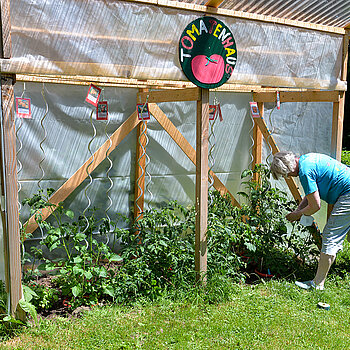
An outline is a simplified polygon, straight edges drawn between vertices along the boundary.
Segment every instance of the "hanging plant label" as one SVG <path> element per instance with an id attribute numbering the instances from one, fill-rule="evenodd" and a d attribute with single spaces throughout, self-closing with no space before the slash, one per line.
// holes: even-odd
<path id="1" fill-rule="evenodd" d="M 16 113 L 19 118 L 25 118 L 30 119 L 32 118 L 31 109 L 31 99 L 27 98 L 16 98 Z"/>
<path id="2" fill-rule="evenodd" d="M 252 117 L 255 118 L 260 118 L 260 115 L 258 107 L 257 102 L 249 102 L 250 104 L 250 108 Z"/>
<path id="3" fill-rule="evenodd" d="M 91 84 L 88 91 L 85 101 L 91 104 L 96 107 L 97 107 L 98 102 L 101 94 L 101 89 L 96 86 L 92 84 Z"/>
<path id="4" fill-rule="evenodd" d="M 148 107 L 148 103 L 144 103 L 146 104 L 137 104 L 137 108 L 138 118 L 140 120 L 148 120 L 150 119 L 150 115 Z"/>
<path id="5" fill-rule="evenodd" d="M 276 94 L 276 99 L 277 109 L 280 110 L 280 93 L 278 90 Z"/>
<path id="6" fill-rule="evenodd" d="M 218 103 L 217 108 L 220 122 L 224 121 L 223 120 L 223 116 L 222 115 L 220 103 Z"/>
<path id="7" fill-rule="evenodd" d="M 234 38 L 229 28 L 221 21 L 213 17 L 206 16 L 197 19 L 188 24 L 180 37 L 179 46 L 179 57 L 181 68 L 188 79 L 196 85 L 200 87 L 209 89 L 218 87 L 224 84 L 230 78 L 236 64 L 237 58 L 237 52 Z"/>
<path id="8" fill-rule="evenodd" d="M 214 120 L 216 115 L 216 105 L 209 105 L 209 120 Z"/>
<path id="9" fill-rule="evenodd" d="M 97 105 L 96 112 L 96 120 L 108 120 L 108 102 L 106 101 L 99 101 Z"/>

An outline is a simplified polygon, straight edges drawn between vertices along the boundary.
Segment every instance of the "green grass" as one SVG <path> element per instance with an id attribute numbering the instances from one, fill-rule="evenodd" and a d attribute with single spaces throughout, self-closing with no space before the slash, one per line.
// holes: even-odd
<path id="1" fill-rule="evenodd" d="M 141 305 L 128 308 L 119 306 L 96 308 L 77 319 L 57 319 L 53 321 L 41 321 L 39 325 L 28 328 L 18 337 L 0 344 L 0 349 L 61 349 L 90 349 L 151 349 L 298 349 L 350 349 L 350 278 L 347 274 L 343 279 L 331 276 L 325 291 L 301 291 L 292 283 L 280 281 L 272 281 L 253 286 L 245 285 L 232 285 L 228 302 L 213 304 L 204 303 L 200 297 L 196 302 L 188 303 L 173 302 L 164 298 L 156 304 Z M 330 304 L 332 308 L 328 311 L 317 308 L 317 303 L 321 301 Z"/>

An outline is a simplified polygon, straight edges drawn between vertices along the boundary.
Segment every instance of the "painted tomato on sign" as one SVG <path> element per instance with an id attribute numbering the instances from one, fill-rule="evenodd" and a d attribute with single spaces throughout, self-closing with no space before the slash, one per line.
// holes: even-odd
<path id="1" fill-rule="evenodd" d="M 225 83 L 230 78 L 237 61 L 237 52 L 234 38 L 229 28 L 221 21 L 213 17 L 201 17 L 188 24 L 180 37 L 179 46 L 179 60 L 184 73 L 188 79 L 196 85 L 200 87 L 209 89 L 218 87 Z"/>

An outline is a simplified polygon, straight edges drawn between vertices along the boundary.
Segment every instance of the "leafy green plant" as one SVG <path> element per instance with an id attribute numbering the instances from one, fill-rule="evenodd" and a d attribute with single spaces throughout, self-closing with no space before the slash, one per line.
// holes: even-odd
<path id="1" fill-rule="evenodd" d="M 347 165 L 348 166 L 350 166 L 350 151 L 343 150 L 341 154 L 341 162 Z"/>
<path id="2" fill-rule="evenodd" d="M 269 180 L 270 174 L 268 167 L 263 164 L 258 164 L 253 171 L 247 170 L 242 173 L 242 178 L 248 178 L 243 183 L 246 187 L 246 192 L 238 193 L 247 199 L 247 204 L 243 205 L 240 212 L 246 219 L 246 223 L 245 230 L 242 231 L 242 238 L 241 245 L 245 247 L 249 254 L 261 270 L 270 270 L 272 273 L 286 275 L 296 269 L 297 261 L 305 263 L 307 257 L 316 252 L 312 237 L 306 228 L 297 223 L 289 224 L 284 216 L 297 205 L 295 201 L 288 200 L 287 194 L 277 188 L 272 187 Z M 255 172 L 259 175 L 259 183 L 250 180 Z M 291 258 L 295 256 L 299 257 L 299 261 Z"/>
<path id="3" fill-rule="evenodd" d="M 36 270 L 34 262 L 32 270 L 25 278 L 35 294 L 31 302 L 40 310 L 47 310 L 60 302 L 70 309 L 83 305 L 95 305 L 104 301 L 113 301 L 119 303 L 128 303 L 141 298 L 152 300 L 159 298 L 166 291 L 181 295 L 183 290 L 192 290 L 195 285 L 194 259 L 195 253 L 195 206 L 184 207 L 173 200 L 162 208 L 145 211 L 140 219 L 129 229 L 118 228 L 116 223 L 103 219 L 97 222 L 93 211 L 87 216 L 79 216 L 77 220 L 72 210 L 64 209 L 62 203 L 54 207 L 53 221 L 47 223 L 41 219 L 38 209 L 51 204 L 47 201 L 52 190 L 48 190 L 45 196 L 41 193 L 23 202 L 29 205 L 45 235 L 40 247 L 32 248 L 32 255 L 43 263 Z M 242 175 L 247 191 L 239 193 L 247 200 L 241 208 L 233 207 L 230 198 L 221 196 L 219 192 L 214 191 L 209 195 L 207 238 L 207 287 L 218 291 L 217 298 L 207 297 L 214 302 L 226 297 L 229 288 L 221 287 L 219 281 L 242 282 L 251 272 L 252 263 L 282 276 L 287 276 L 302 271 L 312 250 L 312 240 L 310 234 L 298 224 L 289 225 L 284 215 L 296 204 L 287 198 L 286 194 L 270 185 L 268 167 L 259 164 L 253 171 L 247 170 Z M 115 241 L 119 241 L 121 245 L 120 255 L 114 254 L 112 249 L 96 237 L 95 232 L 99 232 L 102 238 L 113 232 Z M 55 292 L 36 282 L 40 276 L 40 271 L 45 271 L 53 276 L 51 282 Z M 43 255 L 43 246 L 52 253 L 61 252 L 61 258 L 52 260 Z M 259 174 L 260 183 L 254 182 L 250 179 L 254 172 Z M 242 254 L 248 255 L 250 261 L 246 261 Z M 204 298 L 200 291 L 198 298 Z"/>
<path id="4" fill-rule="evenodd" d="M 52 189 L 48 189 L 45 196 L 42 190 L 31 198 L 24 200 L 23 204 L 28 204 L 31 208 L 31 214 L 34 214 L 39 227 L 46 233 L 41 243 L 41 247 L 32 249 L 35 258 L 43 262 L 38 267 L 38 271 L 51 271 L 55 277 L 52 282 L 60 291 L 67 302 L 73 309 L 82 305 L 93 305 L 104 299 L 113 299 L 115 293 L 109 283 L 116 270 L 110 267 L 123 259 L 116 254 L 102 241 L 98 242 L 94 234 L 95 230 L 99 229 L 101 235 L 105 235 L 110 229 L 110 222 L 105 220 L 99 223 L 96 222 L 93 211 L 89 216 L 79 216 L 75 222 L 73 210 L 63 208 L 62 202 L 54 207 L 47 199 L 52 193 Z M 57 297 L 42 286 L 36 286 L 37 296 L 33 300 L 38 308 L 46 309 Z M 42 220 L 39 210 L 44 207 L 55 209 L 52 213 L 53 223 Z M 42 247 L 46 247 L 51 252 L 57 252 L 61 254 L 61 258 L 52 260 L 43 255 Z M 26 279 L 31 280 L 33 276 L 28 275 Z"/>

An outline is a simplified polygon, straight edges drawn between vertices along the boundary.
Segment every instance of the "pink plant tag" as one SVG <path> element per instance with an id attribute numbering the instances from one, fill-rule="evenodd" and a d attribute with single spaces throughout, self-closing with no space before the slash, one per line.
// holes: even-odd
<path id="1" fill-rule="evenodd" d="M 99 101 L 97 105 L 96 114 L 96 120 L 108 120 L 108 102 L 106 101 Z"/>
<path id="2" fill-rule="evenodd" d="M 138 118 L 140 120 L 148 120 L 150 119 L 150 115 L 148 107 L 148 103 L 144 103 L 146 104 L 137 104 L 137 108 Z"/>
<path id="3" fill-rule="evenodd" d="M 258 107 L 257 102 L 249 102 L 250 104 L 251 114 L 253 118 L 260 118 L 260 115 Z"/>
<path id="4" fill-rule="evenodd" d="M 209 105 L 209 120 L 214 120 L 216 115 L 216 105 Z"/>
<path id="5" fill-rule="evenodd" d="M 92 84 L 91 84 L 88 91 L 85 101 L 91 104 L 96 107 L 97 107 L 98 102 L 101 94 L 101 89 L 96 86 Z"/>
<path id="6" fill-rule="evenodd" d="M 31 99 L 27 98 L 21 98 L 17 97 L 16 100 L 16 113 L 19 118 L 25 118 L 30 119 L 32 118 L 31 109 Z"/>

